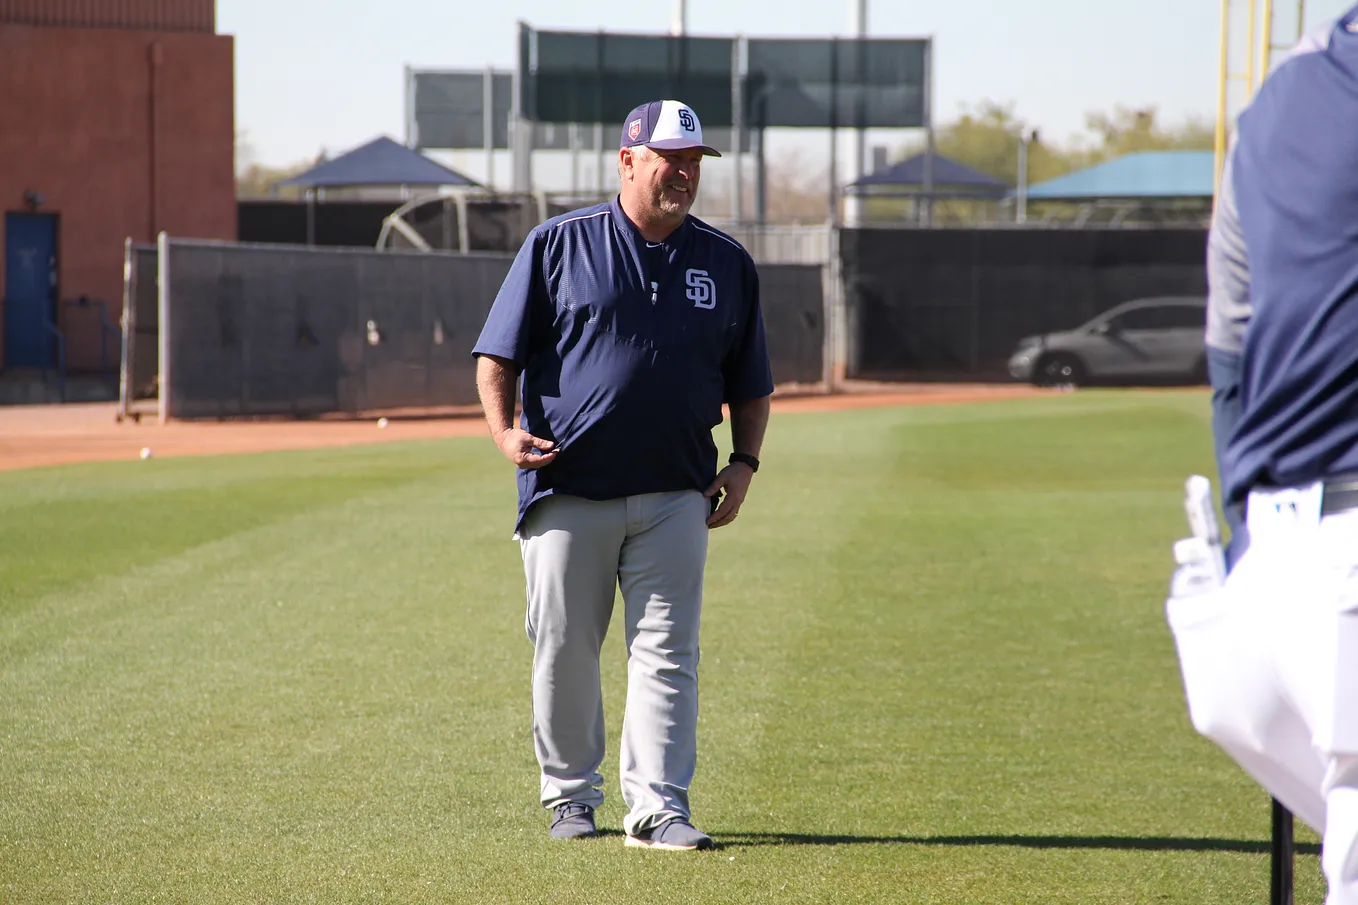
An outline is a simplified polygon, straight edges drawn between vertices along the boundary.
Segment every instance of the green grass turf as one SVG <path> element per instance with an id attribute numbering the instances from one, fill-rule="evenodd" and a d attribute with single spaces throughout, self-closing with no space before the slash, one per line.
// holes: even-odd
<path id="1" fill-rule="evenodd" d="M 606 644 L 604 675 L 611 738 L 603 839 L 568 846 L 547 841 L 531 745 L 522 573 L 511 529 L 513 473 L 484 438 L 266 455 L 75 466 L 0 475 L 0 900 L 7 903 L 288 902 L 577 902 L 1246 903 L 1267 901 L 1268 797 L 1189 726 L 1163 607 L 1171 541 L 1184 534 L 1179 491 L 1188 472 L 1211 471 L 1207 399 L 1202 393 L 1084 392 L 1023 401 L 776 417 L 743 517 L 713 537 L 704 620 L 699 774 L 692 791 L 697 821 L 723 845 L 714 853 L 675 855 L 623 849 L 615 768 L 625 669 L 619 624 Z M 1314 835 L 1299 829 L 1298 903 L 1323 899 Z"/>

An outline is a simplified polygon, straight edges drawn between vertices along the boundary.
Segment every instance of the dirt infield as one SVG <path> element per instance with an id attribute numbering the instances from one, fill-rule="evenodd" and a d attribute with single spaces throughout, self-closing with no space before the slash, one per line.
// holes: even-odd
<path id="1" fill-rule="evenodd" d="M 480 435 L 486 430 L 478 406 L 436 412 L 389 412 L 385 429 L 378 426 L 377 415 L 361 419 L 181 422 L 159 425 L 153 417 L 118 423 L 115 404 L 84 404 L 80 405 L 0 407 L 0 471 L 83 462 L 137 459 L 145 447 L 156 457 L 229 454 L 353 445 L 416 439 Z M 856 385 L 851 392 L 831 395 L 782 390 L 774 398 L 774 412 L 821 412 L 859 408 L 951 403 L 1025 397 L 1045 392 L 1021 385 L 961 384 Z"/>

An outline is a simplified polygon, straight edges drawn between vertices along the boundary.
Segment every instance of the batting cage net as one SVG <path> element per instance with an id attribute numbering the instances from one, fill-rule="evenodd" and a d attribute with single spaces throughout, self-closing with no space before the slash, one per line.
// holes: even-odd
<path id="1" fill-rule="evenodd" d="M 419 250 L 516 252 L 528 234 L 542 219 L 539 200 L 531 196 L 515 195 L 490 195 L 467 198 L 444 195 L 433 195 L 407 202 L 389 216 L 376 244 L 378 248 Z"/>
<path id="2" fill-rule="evenodd" d="M 156 388 L 161 417 L 183 419 L 273 416 L 308 417 L 410 408 L 435 408 L 476 403 L 475 366 L 470 352 L 512 260 L 512 255 L 387 251 L 193 241 L 163 237 L 157 248 L 129 247 L 128 293 L 141 299 L 148 285 L 159 288 L 154 336 L 140 317 L 136 343 L 123 364 L 131 385 Z M 776 382 L 814 382 L 821 378 L 824 338 L 823 267 L 802 265 L 760 265 L 762 303 Z M 155 372 L 148 375 L 147 347 L 158 349 Z"/>

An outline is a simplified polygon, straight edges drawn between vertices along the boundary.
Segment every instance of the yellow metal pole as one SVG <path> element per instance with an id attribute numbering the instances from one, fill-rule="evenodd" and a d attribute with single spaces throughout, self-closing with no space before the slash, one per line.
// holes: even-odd
<path id="1" fill-rule="evenodd" d="M 1245 76 L 1247 98 L 1252 95 L 1255 87 L 1255 76 L 1257 20 L 1257 0 L 1248 0 L 1249 5 L 1248 16 L 1248 27 L 1245 45 L 1247 49 L 1247 56 Z"/>
<path id="2" fill-rule="evenodd" d="M 1214 195 L 1219 192 L 1226 148 L 1227 110 L 1227 98 L 1229 78 L 1229 50 L 1230 0 L 1221 0 L 1221 15 L 1219 61 L 1218 101 L 1215 135 Z"/>
<path id="3" fill-rule="evenodd" d="M 1297 36 L 1299 42 L 1304 35 L 1305 23 L 1305 0 L 1298 0 Z"/>
<path id="4" fill-rule="evenodd" d="M 1273 48 L 1274 24 L 1274 13 L 1273 0 L 1264 0 L 1263 23 L 1263 39 L 1261 43 L 1261 70 L 1258 84 L 1262 84 L 1270 72 L 1271 60 L 1271 53 Z"/>

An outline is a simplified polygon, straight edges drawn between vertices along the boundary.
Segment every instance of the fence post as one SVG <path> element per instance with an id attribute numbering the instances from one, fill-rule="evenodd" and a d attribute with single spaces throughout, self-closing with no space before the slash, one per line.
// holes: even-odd
<path id="1" fill-rule="evenodd" d="M 170 313 L 171 298 L 170 287 L 170 265 L 169 256 L 170 244 L 168 234 L 162 230 L 158 237 L 158 299 L 159 305 L 158 328 L 158 421 L 163 425 L 168 422 L 171 412 L 171 354 L 172 350 L 171 335 L 172 325 Z"/>
<path id="2" fill-rule="evenodd" d="M 120 347 L 121 359 L 119 371 L 119 401 L 116 420 L 121 421 L 129 415 L 132 404 L 133 386 L 132 362 L 135 352 L 136 302 L 136 270 L 132 237 L 126 237 L 124 249 L 124 264 L 123 309 L 121 317 L 122 333 Z"/>
<path id="3" fill-rule="evenodd" d="M 827 393 L 839 392 L 845 379 L 848 343 L 847 328 L 846 295 L 840 248 L 841 228 L 827 223 L 823 269 L 823 324 L 822 381 Z"/>

